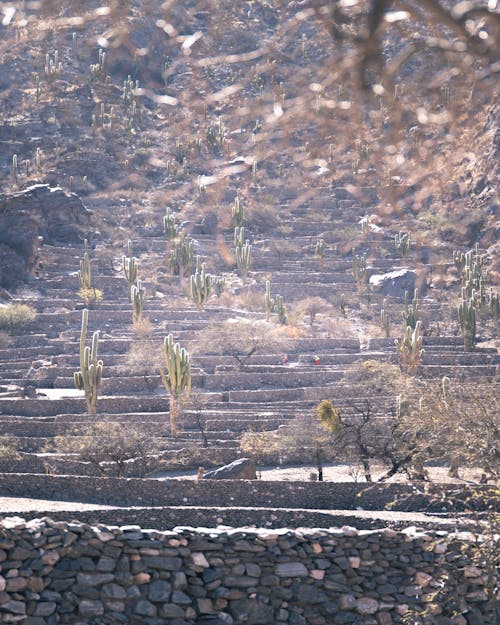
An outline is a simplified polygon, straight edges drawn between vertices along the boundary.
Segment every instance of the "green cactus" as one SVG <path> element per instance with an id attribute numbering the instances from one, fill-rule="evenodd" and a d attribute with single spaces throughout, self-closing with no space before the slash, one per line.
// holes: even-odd
<path id="1" fill-rule="evenodd" d="M 413 329 L 415 328 L 420 316 L 420 311 L 418 295 L 418 289 L 415 289 L 413 299 L 410 306 L 408 302 L 408 293 L 409 292 L 405 291 L 404 296 L 404 304 L 403 317 L 405 326 L 409 326 Z"/>
<path id="2" fill-rule="evenodd" d="M 175 214 L 170 211 L 171 210 L 167 206 L 166 213 L 163 218 L 163 230 L 165 238 L 168 240 L 174 239 L 177 235 L 178 230 L 177 223 L 177 219 Z"/>
<path id="3" fill-rule="evenodd" d="M 145 289 L 142 284 L 142 280 L 138 280 L 136 284 L 132 285 L 130 295 L 132 306 L 132 315 L 134 324 L 139 323 L 142 321 L 144 305 L 144 299 Z"/>
<path id="4" fill-rule="evenodd" d="M 360 221 L 359 223 L 361 228 L 361 230 L 364 236 L 368 236 L 369 232 L 369 224 L 370 226 L 369 218 L 366 214 Z M 358 159 L 357 164 L 359 167 L 359 161 Z"/>
<path id="5" fill-rule="evenodd" d="M 247 239 L 246 242 L 240 247 L 235 248 L 236 259 L 238 270 L 244 281 L 246 279 L 251 263 L 252 250 L 252 246 Z"/>
<path id="6" fill-rule="evenodd" d="M 122 256 L 122 267 L 125 277 L 127 281 L 128 291 L 128 296 L 130 299 L 133 285 L 136 283 L 138 275 L 138 265 L 136 257 L 130 257 Z"/>
<path id="7" fill-rule="evenodd" d="M 367 273 L 367 263 L 366 254 L 364 253 L 360 255 L 356 254 L 353 248 L 353 252 L 352 269 L 354 278 L 355 278 L 358 290 L 359 291 L 361 290 L 363 285 L 366 281 Z"/>
<path id="8" fill-rule="evenodd" d="M 401 231 L 395 235 L 395 246 L 396 250 L 400 252 L 403 258 L 407 258 L 409 254 L 411 245 L 411 232 L 406 232 Z"/>
<path id="9" fill-rule="evenodd" d="M 315 247 L 315 255 L 319 260 L 320 266 L 322 270 L 324 263 L 324 259 L 326 248 L 326 247 L 325 243 L 323 239 L 320 239 L 316 242 Z"/>
<path id="10" fill-rule="evenodd" d="M 282 324 L 286 324 L 287 322 L 286 308 L 284 304 L 284 299 L 281 295 L 277 294 L 275 298 L 275 304 L 274 308 L 278 315 L 279 322 Z"/>
<path id="11" fill-rule="evenodd" d="M 489 302 L 488 306 L 489 306 L 490 313 L 495 324 L 500 316 L 500 304 L 498 292 L 494 291 L 490 288 L 489 293 Z"/>
<path id="12" fill-rule="evenodd" d="M 220 276 L 211 276 L 212 287 L 218 299 L 220 297 L 224 291 L 226 286 L 226 283 L 224 277 Z"/>
<path id="13" fill-rule="evenodd" d="M 163 352 L 165 359 L 166 371 L 160 367 L 160 372 L 161 378 L 166 389 L 170 395 L 170 421 L 171 431 L 174 436 L 177 434 L 177 425 L 180 414 L 181 400 L 189 398 L 191 387 L 191 379 L 190 356 L 187 350 L 180 347 L 179 343 L 174 343 L 172 334 L 170 334 L 164 339 L 163 348 Z"/>
<path id="14" fill-rule="evenodd" d="M 99 386 L 102 380 L 103 364 L 102 360 L 98 360 L 97 356 L 99 340 L 99 331 L 94 331 L 92 338 L 92 347 L 85 346 L 88 324 L 88 309 L 82 310 L 82 320 L 80 340 L 80 371 L 74 373 L 74 382 L 76 389 L 84 391 L 87 403 L 87 410 L 89 414 L 95 414 L 97 403 Z"/>
<path id="15" fill-rule="evenodd" d="M 275 301 L 272 297 L 271 295 L 270 288 L 270 282 L 268 279 L 266 282 L 265 304 L 266 316 L 266 320 L 269 321 L 271 313 L 274 311 Z"/>
<path id="16" fill-rule="evenodd" d="M 82 290 L 91 290 L 92 287 L 91 282 L 91 265 L 89 255 L 88 241 L 86 238 L 84 241 L 84 255 L 83 260 L 80 261 L 80 269 L 78 273 L 80 288 Z"/>
<path id="17" fill-rule="evenodd" d="M 234 230 L 234 247 L 237 248 L 242 248 L 245 242 L 245 231 L 244 227 L 235 227 Z"/>
<path id="18" fill-rule="evenodd" d="M 231 214 L 234 227 L 241 227 L 243 223 L 244 219 L 244 210 L 242 197 L 238 193 L 235 198 L 233 205 L 231 207 Z"/>
<path id="19" fill-rule="evenodd" d="M 457 307 L 458 316 L 461 330 L 464 342 L 464 347 L 465 351 L 472 351 L 476 341 L 476 309 L 474 300 L 470 298 L 468 299 L 462 299 L 459 303 Z"/>
<path id="20" fill-rule="evenodd" d="M 198 309 L 202 310 L 211 292 L 212 283 L 212 279 L 211 275 L 206 273 L 205 268 L 205 263 L 202 263 L 199 267 L 200 257 L 197 255 L 197 267 L 194 275 L 191 275 L 190 280 L 190 294 Z"/>
<path id="21" fill-rule="evenodd" d="M 420 363 L 424 353 L 422 346 L 423 341 L 421 333 L 421 322 L 418 320 L 414 329 L 410 326 L 406 326 L 401 340 L 396 339 L 395 343 L 398 354 L 399 362 L 402 371 L 407 372 L 411 371 Z"/>
<path id="22" fill-rule="evenodd" d="M 486 303 L 485 283 L 487 272 L 484 268 L 484 256 L 480 254 L 478 244 L 473 248 L 465 253 L 456 251 L 453 252 L 453 256 L 454 262 L 461 274 L 462 285 L 462 289 L 465 289 L 465 296 L 462 292 L 462 299 L 473 299 L 478 310 Z"/>
<path id="23" fill-rule="evenodd" d="M 389 313 L 387 307 L 387 300 L 384 298 L 382 308 L 380 312 L 380 323 L 381 327 L 385 334 L 386 338 L 389 338 L 390 334 L 390 322 Z"/>
<path id="24" fill-rule="evenodd" d="M 175 240 L 173 250 L 171 250 L 168 261 L 170 272 L 174 275 L 178 275 L 182 277 L 187 275 L 191 272 L 194 260 L 194 242 L 183 234 L 182 232 L 181 235 Z"/>
<path id="25" fill-rule="evenodd" d="M 207 127 L 206 136 L 207 143 L 214 151 L 218 150 L 223 145 L 225 138 L 225 132 L 222 121 L 220 116 L 216 122 L 211 121 Z"/>

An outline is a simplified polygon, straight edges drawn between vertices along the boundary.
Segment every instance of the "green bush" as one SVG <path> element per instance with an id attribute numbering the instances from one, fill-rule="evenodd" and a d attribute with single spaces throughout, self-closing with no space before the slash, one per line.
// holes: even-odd
<path id="1" fill-rule="evenodd" d="M 36 319 L 36 311 L 32 307 L 22 304 L 8 304 L 0 308 L 0 330 L 5 330 L 10 332 L 19 330 Z"/>

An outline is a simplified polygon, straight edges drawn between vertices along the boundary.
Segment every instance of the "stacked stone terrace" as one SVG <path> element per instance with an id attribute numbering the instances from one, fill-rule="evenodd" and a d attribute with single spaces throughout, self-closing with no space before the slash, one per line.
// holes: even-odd
<path id="1" fill-rule="evenodd" d="M 254 237 L 252 270 L 246 286 L 236 279 L 232 280 L 235 294 L 250 294 L 257 302 L 262 301 L 262 312 L 253 313 L 222 306 L 213 296 L 205 310 L 199 312 L 186 296 L 172 301 L 166 267 L 166 243 L 158 228 L 144 228 L 133 242 L 134 254 L 139 258 L 140 270 L 147 272 L 145 315 L 154 324 L 153 339 L 160 343 L 169 331 L 181 345 L 188 345 L 210 320 L 240 316 L 264 319 L 264 282 L 270 278 L 273 294 L 281 293 L 289 306 L 307 296 L 320 296 L 334 303 L 345 293 L 349 318 L 358 316 L 358 334 L 351 338 L 345 338 L 344 319 L 338 311 L 328 332 L 319 331 L 295 340 L 287 352 L 290 363 L 283 365 L 281 350 L 255 354 L 243 370 L 237 370 L 233 358 L 199 353 L 193 354 L 193 385 L 200 403 L 210 449 L 219 451 L 219 458 L 229 462 L 240 455 L 238 440 L 244 431 L 273 430 L 294 417 L 314 409 L 318 402 L 328 397 L 347 412 L 352 399 L 363 397 L 363 389 L 348 389 L 339 383 L 346 368 L 356 361 L 368 359 L 396 360 L 394 340 L 400 333 L 400 323 L 392 324 L 392 338 L 375 338 L 364 327 L 360 312 L 376 326 L 384 295 L 380 293 L 358 294 L 352 273 L 349 242 L 345 239 L 346 223 L 355 223 L 366 210 L 337 191 L 337 198 L 325 198 L 293 212 L 284 207 L 280 210 L 281 221 L 287 225 L 288 248 L 279 254 L 272 244 L 283 235 Z M 125 278 L 117 268 L 124 247 L 96 241 L 91 254 L 94 285 L 104 291 L 104 298 L 89 314 L 89 332 L 100 330 L 100 356 L 104 362 L 104 375 L 96 417 L 87 416 L 85 401 L 73 387 L 73 373 L 78 367 L 78 347 L 82 305 L 79 301 L 77 272 L 84 247 L 43 247 L 41 277 L 22 293 L 21 301 L 36 307 L 39 316 L 28 331 L 14 337 L 11 347 L 0 351 L 0 373 L 5 392 L 0 397 L 0 432 L 19 437 L 24 451 L 37 454 L 49 439 L 93 418 L 126 421 L 165 437 L 165 449 L 175 450 L 187 445 L 202 445 L 202 437 L 196 422 L 196 410 L 185 410 L 181 420 L 182 435 L 174 439 L 168 436 L 168 399 L 157 371 L 130 370 L 125 361 L 134 337 Z M 418 373 L 426 377 L 480 378 L 495 376 L 499 356 L 494 349 L 481 349 L 465 354 L 460 336 L 445 335 L 454 314 L 453 298 L 446 293 L 445 304 L 435 299 L 440 293 L 431 288 L 423 292 L 421 305 L 424 321 L 443 329 L 444 335 L 424 337 L 425 356 Z M 359 252 L 366 250 L 373 272 L 381 273 L 402 266 L 393 249 L 392 234 L 384 231 L 354 240 Z M 404 265 L 416 267 L 424 283 L 445 272 L 451 263 L 451 250 L 426 251 L 427 263 L 422 263 L 422 249 L 415 250 Z M 193 233 L 197 250 L 213 273 L 217 268 L 228 275 L 232 268 L 223 265 L 220 258 L 221 236 Z M 327 243 L 327 253 L 321 265 L 314 255 L 314 245 L 320 237 Z M 382 419 L 387 410 L 387 398 L 382 397 L 373 404 Z M 402 309 L 401 297 L 387 297 L 397 317 Z M 232 231 L 224 234 L 225 249 L 232 250 Z M 309 210 L 314 210 L 314 218 L 306 217 Z M 320 365 L 314 364 L 314 356 L 320 357 Z"/>

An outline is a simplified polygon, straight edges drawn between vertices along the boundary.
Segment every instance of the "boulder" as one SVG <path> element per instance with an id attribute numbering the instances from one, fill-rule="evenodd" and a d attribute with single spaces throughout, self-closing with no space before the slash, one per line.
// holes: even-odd
<path id="1" fill-rule="evenodd" d="M 89 233 L 91 213 L 74 193 L 67 194 L 60 187 L 51 187 L 46 184 L 38 184 L 11 195 L 0 195 L 0 287 L 10 288 L 27 279 L 39 264 L 39 246 L 41 237 L 47 244 L 68 243 L 75 243 L 80 241 Z"/>
<path id="2" fill-rule="evenodd" d="M 254 460 L 249 458 L 241 458 L 229 464 L 212 471 L 206 472 L 203 477 L 203 479 L 256 479 L 256 464 Z"/>
<path id="3" fill-rule="evenodd" d="M 369 279 L 369 284 L 377 290 L 385 295 L 396 297 L 403 297 L 406 290 L 411 297 L 417 285 L 417 271 L 404 268 L 404 269 L 395 270 L 384 274 L 373 274 Z"/>

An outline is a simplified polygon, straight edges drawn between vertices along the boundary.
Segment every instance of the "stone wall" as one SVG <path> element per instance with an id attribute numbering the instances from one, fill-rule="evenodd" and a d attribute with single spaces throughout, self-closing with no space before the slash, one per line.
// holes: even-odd
<path id="1" fill-rule="evenodd" d="M 254 480 L 201 480 L 172 479 L 160 480 L 155 479 L 9 474 L 0 474 L 0 496 L 24 497 L 93 503 L 118 506 L 227 506 L 307 509 L 312 510 L 346 510 L 359 509 L 377 511 L 386 509 L 412 511 L 451 512 L 450 500 L 454 499 L 454 510 L 472 509 L 474 505 L 473 495 L 488 489 L 476 487 L 468 492 L 463 486 L 434 486 L 427 484 L 425 493 L 412 485 L 321 482 L 290 482 Z M 446 494 L 437 503 L 432 504 L 437 494 Z"/>
<path id="2" fill-rule="evenodd" d="M 400 625 L 407 622 L 429 625 L 490 625 L 495 622 L 486 571 L 478 567 L 480 549 L 473 536 L 443 532 L 429 533 L 384 531 L 360 531 L 347 527 L 337 530 L 270 530 L 177 528 L 173 531 L 143 530 L 138 526 L 106 527 L 37 519 L 28 522 L 11 516 L 0 523 L 0 622 L 26 625 L 106 625 L 116 623 L 155 625 Z"/>

